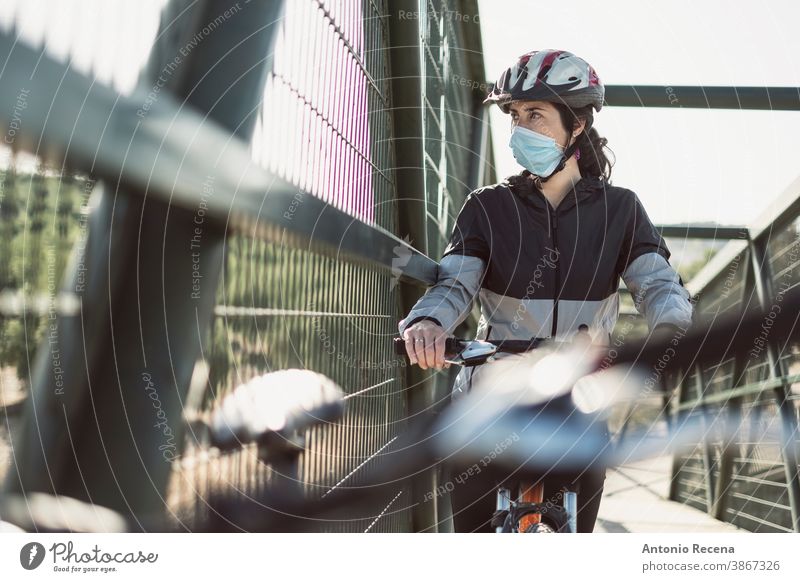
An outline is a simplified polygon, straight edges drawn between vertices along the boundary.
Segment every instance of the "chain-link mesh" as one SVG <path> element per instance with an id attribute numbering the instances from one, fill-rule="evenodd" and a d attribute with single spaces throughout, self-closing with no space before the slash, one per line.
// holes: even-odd
<path id="1" fill-rule="evenodd" d="M 294 367 L 315 370 L 335 380 L 347 393 L 347 415 L 337 424 L 319 426 L 308 432 L 299 475 L 307 494 L 318 496 L 340 487 L 359 486 L 364 469 L 378 467 L 403 429 L 406 412 L 405 371 L 391 351 L 391 340 L 401 314 L 397 283 L 390 272 L 308 250 L 237 235 L 228 239 L 224 282 L 220 291 L 209 359 L 211 372 L 208 406 L 241 383 L 268 371 Z M 369 223 L 397 232 L 396 195 L 393 179 L 391 80 L 388 67 L 387 6 L 382 2 L 321 2 L 306 0 L 289 3 L 276 47 L 274 70 L 269 74 L 253 144 L 254 159 L 307 192 Z M 256 461 L 255 451 L 248 450 L 229 458 L 215 458 L 202 469 L 197 456 L 189 456 L 172 499 L 187 512 L 202 511 L 202 500 L 190 491 L 195 488 L 206 493 L 211 487 L 229 487 L 259 494 L 270 481 L 270 469 Z M 321 523 L 320 529 L 328 531 L 403 531 L 411 529 L 408 484 L 399 483 L 373 509 L 371 519 Z M 431 147 L 445 136 L 435 135 L 425 142 Z M 436 224 L 441 210 L 434 210 L 432 224 Z M 427 191 L 441 187 L 436 182 Z"/>

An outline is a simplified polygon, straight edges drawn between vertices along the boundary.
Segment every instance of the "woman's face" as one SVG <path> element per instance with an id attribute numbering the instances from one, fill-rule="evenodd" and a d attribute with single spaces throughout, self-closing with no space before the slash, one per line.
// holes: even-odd
<path id="1" fill-rule="evenodd" d="M 509 109 L 512 125 L 512 129 L 518 125 L 554 139 L 560 146 L 564 146 L 567 142 L 568 135 L 562 124 L 558 110 L 552 103 L 546 101 L 526 100 L 519 100 L 509 103 Z"/>

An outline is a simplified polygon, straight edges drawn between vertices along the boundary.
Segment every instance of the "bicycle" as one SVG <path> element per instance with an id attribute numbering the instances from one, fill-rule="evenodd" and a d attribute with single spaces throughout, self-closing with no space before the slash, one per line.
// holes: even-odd
<path id="1" fill-rule="evenodd" d="M 349 510 L 365 499 L 381 495 L 381 485 L 406 478 L 450 456 L 474 460 L 509 433 L 521 437 L 489 466 L 489 475 L 506 479 L 511 471 L 523 483 L 536 483 L 543 473 L 569 474 L 596 461 L 611 466 L 654 456 L 656 449 L 642 447 L 632 438 L 628 447 L 605 442 L 594 434 L 586 434 L 584 423 L 564 419 L 563 410 L 555 414 L 543 405 L 554 400 L 573 407 L 573 394 L 583 380 L 598 371 L 605 351 L 552 350 L 552 345 L 535 364 L 520 363 L 520 382 L 497 393 L 475 391 L 446 407 L 440 417 L 412 422 L 391 454 L 393 462 L 380 469 L 365 471 L 364 486 L 334 489 L 319 498 L 310 498 L 301 491 L 296 476 L 296 462 L 303 447 L 302 434 L 310 427 L 339 419 L 346 405 L 343 391 L 325 376 L 308 370 L 285 370 L 269 373 L 237 387 L 204 416 L 191 419 L 192 426 L 207 444 L 225 453 L 254 443 L 262 460 L 278 467 L 281 478 L 263 494 L 252 499 L 215 494 L 208 497 L 209 514 L 193 531 L 306 531 L 309 521 L 343 508 Z M 27 496 L 9 495 L 0 502 L 0 513 L 6 521 L 28 532 L 184 531 L 157 515 L 126 518 L 108 509 L 75 500 L 66 500 L 69 509 L 64 511 L 65 498 L 33 493 Z M 529 495 L 512 501 L 509 487 L 497 487 L 496 532 L 564 533 L 575 532 L 575 491 L 567 487 L 562 507 L 545 504 Z M 524 353 L 524 348 L 541 342 L 463 340 L 451 338 L 446 347 L 451 362 L 466 365 L 489 361 L 500 349 Z M 595 389 L 613 394 L 597 409 L 598 414 L 629 395 L 614 390 L 627 371 L 614 374 L 613 367 L 592 380 Z M 708 425 L 686 423 L 669 437 L 669 449 L 701 441 L 708 433 Z M 620 354 L 618 362 L 653 361 L 658 349 L 647 345 Z M 687 353 L 697 354 L 697 347 L 690 338 L 685 345 Z M 479 414 L 464 415 L 480 402 Z M 561 369 L 565 373 L 553 376 L 553 369 Z M 677 362 L 688 356 L 675 353 Z M 529 422 L 533 413 L 537 422 Z"/>
<path id="2" fill-rule="evenodd" d="M 516 481 L 501 483 L 496 490 L 496 510 L 492 517 L 492 525 L 497 533 L 577 533 L 577 496 L 581 489 L 577 479 L 564 479 L 560 489 L 562 504 L 544 503 L 544 482 L 540 479 L 533 481 Z M 557 344 L 540 338 L 533 338 L 529 340 L 467 340 L 455 338 L 447 338 L 445 348 L 445 361 L 451 364 L 472 367 L 494 361 L 497 353 L 525 354 L 547 343 L 552 346 Z M 395 338 L 394 349 L 397 356 L 406 354 L 403 338 Z M 567 345 L 576 345 L 570 341 Z M 511 495 L 514 490 L 517 494 Z"/>
<path id="3" fill-rule="evenodd" d="M 336 421 L 343 413 L 345 400 L 343 391 L 326 377 L 311 371 L 290 369 L 270 373 L 239 386 L 222 400 L 209 415 L 189 420 L 192 428 L 208 445 L 226 453 L 254 443 L 263 462 L 271 464 L 279 477 L 268 493 L 271 516 L 264 515 L 262 500 L 235 500 L 219 497 L 209 499 L 210 515 L 207 522 L 199 526 L 199 531 L 229 531 L 234 523 L 249 530 L 276 531 L 303 529 L 302 517 L 322 514 L 332 506 L 345 505 L 366 494 L 357 489 L 339 491 L 325 499 L 306 499 L 298 485 L 296 464 L 303 447 L 302 432 L 317 424 Z M 134 531 L 142 526 L 151 531 L 171 531 L 171 527 L 156 516 L 139 516 L 135 523 L 104 509 L 70 499 L 70 512 L 56 511 L 57 498 L 40 494 L 32 501 L 12 496 L 4 501 L 0 512 L 7 520 L 28 531 L 107 531 L 111 522 L 114 531 Z M 541 484 L 536 484 L 523 499 L 513 501 L 507 487 L 497 488 L 497 532 L 530 531 L 575 532 L 576 507 L 574 490 L 566 493 L 564 507 L 541 503 Z M 443 443 L 434 447 L 413 445 L 428 440 L 429 435 L 438 433 L 440 438 L 458 436 L 448 432 L 446 426 L 432 426 L 423 421 L 407 432 L 406 446 L 397 447 L 406 452 L 399 457 L 390 470 L 374 475 L 372 481 L 378 483 L 401 479 L 432 463 L 448 445 Z M 513 350 L 520 354 L 528 344 L 454 340 L 447 345 L 456 351 L 451 361 L 470 366 L 486 360 L 499 349 Z"/>
<path id="4" fill-rule="evenodd" d="M 474 462 L 509 434 L 516 433 L 520 438 L 487 467 L 488 476 L 502 482 L 511 475 L 525 486 L 522 497 L 512 501 L 509 487 L 497 487 L 497 508 L 492 517 L 496 532 L 575 533 L 578 490 L 567 477 L 563 506 L 541 502 L 541 490 L 531 489 L 548 471 L 557 479 L 572 475 L 595 463 L 612 466 L 664 453 L 661 447 L 644 447 L 631 436 L 629 446 L 612 445 L 595 431 L 586 432 L 586 420 L 546 406 L 555 400 L 562 406 L 574 406 L 572 395 L 580 380 L 598 369 L 605 351 L 589 352 L 564 343 L 559 351 L 551 342 L 510 340 L 492 342 L 451 338 L 445 343 L 449 362 L 467 366 L 488 361 L 500 350 L 525 355 L 532 345 L 544 348 L 538 362 L 516 362 L 520 376 L 530 379 L 496 392 L 471 392 L 457 402 L 450 403 L 438 417 L 421 419 L 411 423 L 393 450 L 387 452 L 392 462 L 377 470 L 366 470 L 362 486 L 332 490 L 321 498 L 309 499 L 291 486 L 273 489 L 255 499 L 210 498 L 212 510 L 208 522 L 201 524 L 198 531 L 304 531 L 308 521 L 342 509 L 350 510 L 366 498 L 382 496 L 382 485 L 399 481 L 425 470 L 447 458 L 459 458 Z M 210 442 L 290 442 L 291 437 L 262 434 L 240 422 L 247 419 L 236 412 L 226 417 L 223 402 L 208 425 L 212 431 L 222 429 Z M 318 403 L 310 408 L 308 402 L 287 415 L 302 420 L 286 424 L 299 430 L 326 420 L 320 410 L 337 411 L 336 391 L 320 391 Z M 642 379 L 624 370 L 593 379 L 593 388 L 612 394 L 595 412 L 599 415 L 632 393 L 616 390 L 625 375 L 635 383 Z M 669 447 L 674 448 L 701 440 L 709 428 L 700 424 L 687 423 L 670 436 Z M 398 355 L 403 344 L 399 338 L 394 340 Z M 565 372 L 556 378 L 551 372 L 555 367 Z M 623 354 L 620 361 L 631 361 L 634 356 Z M 647 353 L 644 346 L 635 353 Z M 464 414 L 471 409 L 478 414 Z"/>

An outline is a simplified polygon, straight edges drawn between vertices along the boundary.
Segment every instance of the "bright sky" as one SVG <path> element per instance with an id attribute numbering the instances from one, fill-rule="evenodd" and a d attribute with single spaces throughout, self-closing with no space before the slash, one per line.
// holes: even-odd
<path id="1" fill-rule="evenodd" d="M 800 4 L 797 0 L 743 1 L 718 0 L 658 2 L 651 0 L 619 0 L 603 3 L 573 0 L 569 2 L 518 0 L 478 0 L 487 75 L 492 82 L 523 53 L 541 48 L 558 48 L 571 51 L 591 63 L 605 84 L 780 86 L 800 87 Z M 612 182 L 637 192 L 655 223 L 714 221 L 723 224 L 748 224 L 800 174 L 800 112 L 787 112 L 609 107 L 595 115 L 595 128 L 608 139 L 617 161 L 612 173 Z M 520 171 L 508 148 L 509 118 L 494 106 L 491 118 L 498 174 L 502 177 Z"/>
<path id="2" fill-rule="evenodd" d="M 487 75 L 492 82 L 523 53 L 540 48 L 564 48 L 590 61 L 605 84 L 800 86 L 800 2 L 796 0 L 715 0 L 691 1 L 615 0 L 611 2 L 516 0 L 478 0 Z M 715 221 L 724 224 L 749 223 L 800 174 L 800 112 L 739 111 L 659 108 L 608 108 L 596 115 L 596 126 L 618 158 L 611 177 L 615 184 L 636 190 L 654 221 L 662 223 Z M 37 44 L 47 37 L 49 48 L 57 53 L 70 49 L 73 66 L 126 93 L 132 88 L 139 68 L 146 59 L 158 22 L 158 8 L 165 0 L 117 0 L 113 3 L 90 0 L 6 0 L 0 3 L 0 26 L 6 27 L 15 19 L 27 41 Z M 492 120 L 499 177 L 520 171 L 507 146 L 509 118 L 493 107 Z M 126 22 L 124 42 L 120 42 L 117 27 L 94 25 L 119 18 Z M 85 35 L 58 34 L 75 28 L 99 32 Z"/>

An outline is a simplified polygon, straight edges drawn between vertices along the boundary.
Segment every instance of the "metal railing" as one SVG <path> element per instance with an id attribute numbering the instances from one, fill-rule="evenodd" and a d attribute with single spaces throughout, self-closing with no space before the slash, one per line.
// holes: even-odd
<path id="1" fill-rule="evenodd" d="M 17 462 L 4 483 L 6 492 L 46 491 L 105 505 L 134 519 L 166 512 L 188 528 L 207 511 L 202 499 L 211 491 L 245 495 L 261 493 L 273 477 L 250 449 L 223 456 L 208 451 L 184 421 L 207 408 L 236 385 L 269 370 L 298 366 L 322 372 L 344 387 L 350 405 L 342 422 L 310 430 L 299 473 L 309 496 L 358 485 L 361 470 L 385 462 L 408 414 L 431 413 L 425 402 L 439 400 L 448 379 L 410 371 L 392 355 L 390 339 L 409 302 L 437 277 L 435 257 L 467 192 L 492 177 L 485 117 L 475 115 L 479 102 L 472 90 L 443 76 L 430 88 L 427 71 L 407 80 L 394 69 L 409 34 L 438 55 L 447 72 L 466 78 L 484 78 L 481 61 L 462 54 L 480 44 L 479 27 L 441 16 L 455 9 L 476 14 L 476 2 L 428 2 L 414 19 L 390 11 L 387 1 L 320 2 L 258 3 L 173 1 L 165 5 L 151 55 L 136 87 L 122 94 L 7 33 L 0 36 L 0 52 L 9 56 L 0 83 L 0 103 L 13 103 L 20 86 L 31 88 L 15 148 L 33 153 L 50 167 L 89 172 L 95 183 L 81 251 L 74 249 L 57 296 L 71 298 L 78 310 L 55 309 L 50 336 L 40 340 L 22 427 L 12 444 Z M 387 487 L 385 503 L 365 508 L 350 519 L 316 524 L 321 530 L 394 531 L 438 529 L 447 518 L 443 506 L 416 503 L 437 483 L 434 473 Z M 414 248 L 419 215 L 401 192 L 424 197 L 425 249 Z M 417 101 L 400 109 L 418 122 L 397 119 L 397 96 Z M 65 370 L 55 375 L 54 345 Z M 432 123 L 446 129 L 435 135 L 423 133 Z M 7 128 L 11 112 L 3 110 L 0 117 Z M 437 34 L 425 28 L 438 18 Z"/>
<path id="2" fill-rule="evenodd" d="M 477 89 L 484 78 L 477 2 L 398 0 L 391 2 L 390 23 L 392 39 L 391 58 L 395 138 L 396 171 L 400 228 L 408 242 L 425 255 L 438 259 L 445 247 L 457 215 L 468 192 L 495 180 L 487 110 L 480 105 L 483 96 Z M 434 374 L 412 367 L 407 372 L 408 384 L 416 389 L 409 395 L 410 413 L 416 415 L 435 415 L 448 401 L 456 370 Z M 434 495 L 431 501 L 414 507 L 414 529 L 418 531 L 446 531 L 449 526 L 447 497 Z M 401 286 L 401 312 L 404 317 L 431 281 Z M 414 485 L 419 494 L 437 490 L 443 477 L 440 468 L 415 479 Z M 470 317 L 455 332 L 466 337 L 477 329 L 477 317 Z M 398 252 L 398 272 L 403 272 L 406 252 Z"/>
<path id="3" fill-rule="evenodd" d="M 710 420 L 723 413 L 738 430 L 736 437 L 723 440 L 711 436 L 709 442 L 675 456 L 670 497 L 703 510 L 717 518 L 751 531 L 764 532 L 800 531 L 800 485 L 798 481 L 798 379 L 800 348 L 796 343 L 779 343 L 770 337 L 770 327 L 776 317 L 794 318 L 797 314 L 781 313 L 782 295 L 800 284 L 800 180 L 796 180 L 770 208 L 742 233 L 744 240 L 731 240 L 687 286 L 696 299 L 697 325 L 722 317 L 738 317 L 757 309 L 766 313 L 760 335 L 753 336 L 748 353 L 733 353 L 710 366 L 699 367 L 671 377 L 668 386 L 674 391 L 670 411 L 675 423 L 687 415 L 702 415 Z"/>
<path id="4" fill-rule="evenodd" d="M 693 296 L 698 320 L 694 325 L 699 328 L 718 318 L 739 317 L 757 310 L 766 313 L 762 334 L 754 336 L 748 353 L 730 352 L 726 358 L 709 365 L 666 376 L 664 383 L 668 391 L 665 406 L 668 422 L 674 426 L 687 416 L 700 415 L 710 423 L 720 415 L 737 431 L 735 438 L 710 438 L 691 450 L 674 456 L 670 498 L 693 506 L 744 529 L 759 532 L 800 532 L 800 483 L 798 479 L 798 420 L 800 409 L 797 385 L 799 345 L 791 342 L 780 343 L 770 336 L 769 328 L 776 317 L 793 318 L 796 314 L 780 313 L 783 294 L 797 286 L 800 275 L 800 179 L 796 181 L 751 225 L 729 227 L 672 225 L 660 227 L 663 236 L 730 240 L 687 285 Z M 607 85 L 606 98 L 608 106 L 800 111 L 800 91 L 795 87 L 708 87 Z"/>

